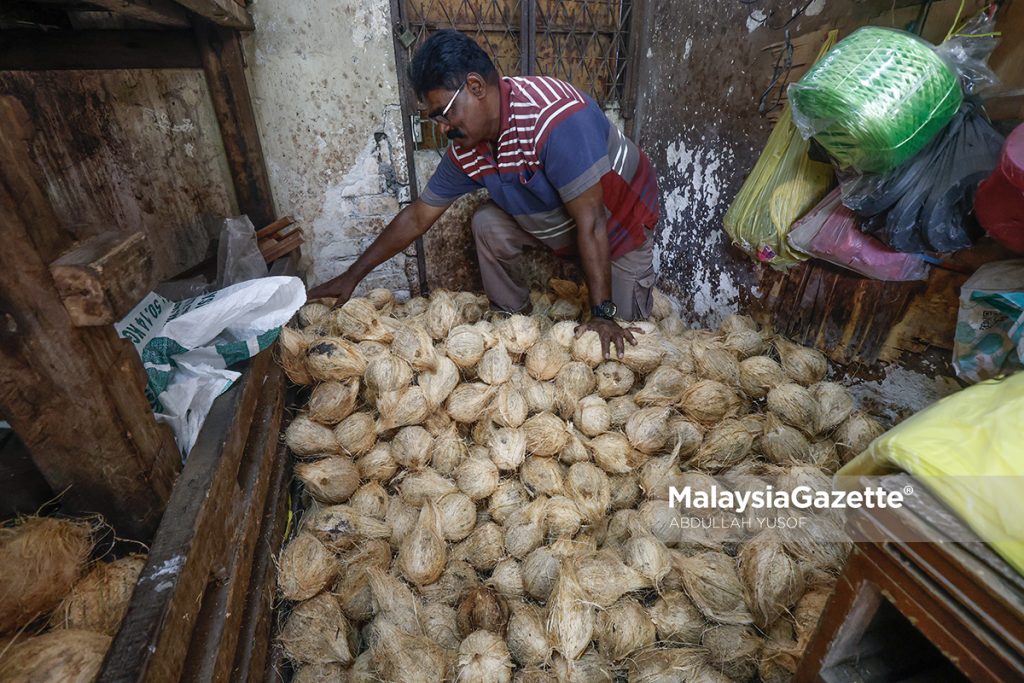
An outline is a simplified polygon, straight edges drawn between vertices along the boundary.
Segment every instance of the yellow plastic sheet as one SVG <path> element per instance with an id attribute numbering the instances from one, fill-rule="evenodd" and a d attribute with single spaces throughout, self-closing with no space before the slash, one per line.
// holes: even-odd
<path id="1" fill-rule="evenodd" d="M 828 164 L 812 161 L 807 157 L 810 143 L 802 138 L 793 123 L 790 109 L 787 103 L 760 157 L 723 219 L 724 229 L 735 244 L 754 259 L 780 269 L 791 266 L 807 257 L 790 249 L 785 238 L 793 223 L 818 203 L 831 188 L 833 175 L 832 167 Z M 835 43 L 837 32 L 831 31 L 817 56 L 819 60 Z"/>
<path id="2" fill-rule="evenodd" d="M 1020 573 L 1024 575 L 1024 371 L 1005 378 L 986 381 L 941 400 L 874 440 L 867 449 L 838 472 L 837 477 L 885 474 L 896 469 L 911 473 L 961 517 L 974 531 Z"/>

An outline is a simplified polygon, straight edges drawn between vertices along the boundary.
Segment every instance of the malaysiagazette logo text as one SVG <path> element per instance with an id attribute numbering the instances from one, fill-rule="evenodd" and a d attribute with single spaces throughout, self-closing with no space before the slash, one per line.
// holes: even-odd
<path id="1" fill-rule="evenodd" d="M 674 486 L 669 486 L 669 505 L 672 509 L 678 506 L 688 509 L 709 509 L 730 510 L 741 515 L 747 510 L 772 509 L 833 510 L 840 509 L 879 508 L 901 508 L 904 500 L 904 494 L 899 491 L 888 491 L 880 487 L 870 488 L 860 491 L 818 491 L 806 485 L 797 486 L 791 490 L 775 490 L 771 485 L 762 490 L 746 491 L 733 491 L 713 485 L 709 490 L 699 489 L 693 490 L 689 485 L 680 489 Z"/>

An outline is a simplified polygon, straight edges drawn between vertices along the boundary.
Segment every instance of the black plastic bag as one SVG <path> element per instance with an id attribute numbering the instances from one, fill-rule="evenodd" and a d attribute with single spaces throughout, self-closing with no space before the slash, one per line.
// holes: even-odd
<path id="1" fill-rule="evenodd" d="M 935 252 L 946 253 L 969 247 L 981 232 L 973 217 L 974 195 L 978 185 L 997 165 L 1004 139 L 988 122 L 980 105 L 966 101 L 949 125 L 918 154 L 893 171 L 885 174 L 865 174 L 841 178 L 844 204 L 866 219 L 861 227 L 897 251 L 912 253 Z"/>

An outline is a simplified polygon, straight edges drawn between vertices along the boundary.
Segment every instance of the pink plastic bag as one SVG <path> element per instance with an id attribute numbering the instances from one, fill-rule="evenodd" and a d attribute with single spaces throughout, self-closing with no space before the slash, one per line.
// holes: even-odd
<path id="1" fill-rule="evenodd" d="M 841 191 L 837 188 L 794 224 L 788 236 L 790 246 L 800 252 L 850 270 L 871 278 L 886 281 L 926 280 L 928 272 L 928 264 L 915 255 L 895 252 L 877 239 L 859 230 L 857 216 L 841 203 Z"/>

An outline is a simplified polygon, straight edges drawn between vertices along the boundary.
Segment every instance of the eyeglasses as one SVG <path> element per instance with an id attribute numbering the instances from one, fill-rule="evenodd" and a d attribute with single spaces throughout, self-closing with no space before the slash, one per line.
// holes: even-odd
<path id="1" fill-rule="evenodd" d="M 431 114 L 430 118 L 437 123 L 448 125 L 450 123 L 447 116 L 453 105 L 456 99 L 466 84 L 465 80 L 455 92 L 444 108 L 438 113 Z"/>

